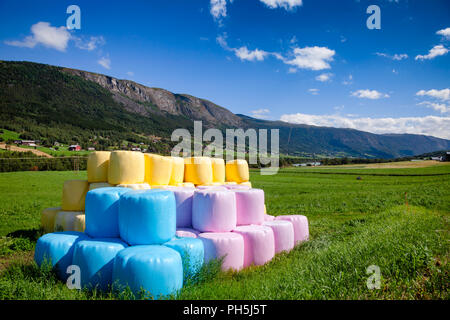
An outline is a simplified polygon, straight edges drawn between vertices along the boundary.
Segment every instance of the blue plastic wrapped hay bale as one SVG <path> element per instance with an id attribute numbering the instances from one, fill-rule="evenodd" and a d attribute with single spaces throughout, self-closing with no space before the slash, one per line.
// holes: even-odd
<path id="1" fill-rule="evenodd" d="M 80 268 L 81 277 L 80 281 L 81 287 L 91 289 L 95 288 L 104 291 L 108 289 L 108 285 L 111 285 L 112 281 L 112 275 L 114 259 L 119 252 L 129 246 L 119 238 L 97 238 L 95 239 L 79 241 L 75 246 L 73 256 L 73 261 L 72 263 Z"/>
<path id="2" fill-rule="evenodd" d="M 162 244 L 170 240 L 175 236 L 176 228 L 176 207 L 174 194 L 170 191 L 158 189 L 142 190 L 131 191 L 122 195 L 119 202 L 119 225 L 120 237 L 130 245 L 145 245 Z"/>
<path id="3" fill-rule="evenodd" d="M 89 191 L 86 196 L 85 205 L 85 218 L 86 227 L 85 231 L 90 237 L 107 238 L 115 238 L 119 237 L 119 226 L 118 222 L 119 204 L 119 199 L 121 195 L 130 192 L 130 188 L 110 187 L 105 188 L 100 188 Z"/>
<path id="4" fill-rule="evenodd" d="M 140 293 L 144 292 L 146 298 L 158 299 L 164 296 L 176 293 L 183 286 L 183 269 L 181 256 L 177 251 L 165 246 L 157 245 L 139 245 L 126 248 L 118 253 L 114 261 L 113 274 L 113 285 L 121 291 L 128 286 L 134 294 L 139 296 Z"/>
<path id="5" fill-rule="evenodd" d="M 203 242 L 199 239 L 187 237 L 176 237 L 171 240 L 163 244 L 164 245 L 177 251 L 181 255 L 183 264 L 183 273 L 184 283 L 190 279 L 194 279 L 195 275 L 199 272 L 203 264 L 204 260 L 204 249 Z"/>
<path id="6" fill-rule="evenodd" d="M 59 278 L 65 281 L 68 277 L 67 270 L 68 266 L 72 265 L 72 258 L 75 244 L 80 241 L 90 239 L 86 234 L 73 231 L 68 231 L 64 232 L 58 232 L 46 234 L 39 238 L 36 244 L 35 250 L 34 259 L 38 266 L 40 266 L 45 262 L 50 263 L 55 269 Z"/>

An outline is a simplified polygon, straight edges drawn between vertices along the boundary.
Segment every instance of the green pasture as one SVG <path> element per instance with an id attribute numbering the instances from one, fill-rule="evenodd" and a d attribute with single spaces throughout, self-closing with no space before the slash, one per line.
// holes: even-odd
<path id="1" fill-rule="evenodd" d="M 205 269 L 199 282 L 185 286 L 176 298 L 187 299 L 449 299 L 449 266 L 450 165 L 422 168 L 391 169 L 325 168 L 296 168 L 282 169 L 275 176 L 261 176 L 258 170 L 251 170 L 251 180 L 255 188 L 264 188 L 268 213 L 273 215 L 292 214 L 307 215 L 310 225 L 310 241 L 298 246 L 291 252 L 278 255 L 266 266 L 249 268 L 240 272 L 219 272 L 213 268 Z M 37 268 L 32 259 L 34 244 L 39 235 L 40 212 L 44 207 L 60 206 L 63 180 L 87 178 L 85 172 L 15 172 L 0 174 L 0 299 L 121 299 L 129 296 L 105 293 L 70 290 L 55 278 L 51 271 Z M 368 289 L 366 283 L 369 276 L 365 270 L 372 265 L 379 266 L 381 274 L 381 289 Z"/>

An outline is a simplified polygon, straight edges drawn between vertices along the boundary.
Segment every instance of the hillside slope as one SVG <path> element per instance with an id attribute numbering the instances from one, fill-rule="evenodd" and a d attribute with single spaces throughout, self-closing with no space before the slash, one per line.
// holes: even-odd
<path id="1" fill-rule="evenodd" d="M 422 135 L 378 135 L 351 129 L 343 129 L 291 124 L 279 121 L 266 121 L 235 114 L 209 101 L 185 94 L 175 94 L 163 89 L 147 87 L 129 80 L 120 80 L 104 75 L 83 71 L 28 62 L 0 61 L 0 127 L 22 132 L 22 137 L 39 138 L 67 143 L 75 142 L 88 144 L 99 143 L 105 146 L 119 145 L 124 141 L 130 141 L 151 143 L 150 136 L 159 136 L 169 140 L 172 131 L 177 128 L 185 128 L 192 130 L 193 124 L 192 120 L 202 120 L 205 127 L 215 127 L 222 129 L 233 127 L 252 128 L 280 129 L 280 152 L 295 155 L 312 156 L 348 156 L 374 158 L 388 158 L 414 155 L 439 150 L 450 149 L 450 141 Z"/>

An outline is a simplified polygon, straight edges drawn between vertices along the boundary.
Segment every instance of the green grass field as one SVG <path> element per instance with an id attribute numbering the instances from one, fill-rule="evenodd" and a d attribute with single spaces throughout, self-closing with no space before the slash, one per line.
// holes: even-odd
<path id="1" fill-rule="evenodd" d="M 267 211 L 271 215 L 302 214 L 308 217 L 310 224 L 310 241 L 299 246 L 289 253 L 278 255 L 266 266 L 249 268 L 240 272 L 215 272 L 213 268 L 204 271 L 203 281 L 184 287 L 177 298 L 186 299 L 449 299 L 449 265 L 450 164 L 423 168 L 362 169 L 358 168 L 311 168 L 281 169 L 276 176 L 261 176 L 257 170 L 250 173 L 254 187 L 265 189 Z M 49 271 L 38 269 L 32 260 L 34 244 L 39 235 L 40 212 L 44 207 L 59 206 L 63 180 L 87 177 L 85 172 L 17 172 L 0 174 L 0 299 L 107 299 L 128 297 L 105 293 L 70 290 Z M 381 274 L 381 289 L 368 290 L 366 283 L 368 276 L 366 269 L 371 265 L 379 266 Z"/>

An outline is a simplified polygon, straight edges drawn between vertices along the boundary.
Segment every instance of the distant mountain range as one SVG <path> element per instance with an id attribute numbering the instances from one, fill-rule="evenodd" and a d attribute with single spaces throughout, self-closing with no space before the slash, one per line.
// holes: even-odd
<path id="1" fill-rule="evenodd" d="M 350 129 L 313 126 L 255 119 L 244 115 L 234 114 L 228 110 L 209 101 L 186 94 L 175 94 L 163 89 L 147 87 L 129 80 L 122 80 L 96 73 L 29 62 L 0 61 L 0 108 L 1 112 L 0 127 L 24 131 L 29 135 L 67 142 L 78 140 L 90 141 L 94 139 L 113 140 L 127 139 L 131 140 L 152 135 L 168 138 L 173 130 L 177 128 L 193 129 L 193 120 L 202 120 L 205 127 L 230 128 L 280 129 L 280 152 L 291 155 L 304 156 L 322 156 L 339 157 L 346 156 L 370 158 L 390 158 L 416 155 L 433 151 L 450 149 L 450 140 L 421 135 L 405 134 L 376 134 Z"/>

